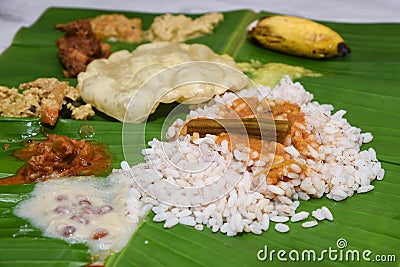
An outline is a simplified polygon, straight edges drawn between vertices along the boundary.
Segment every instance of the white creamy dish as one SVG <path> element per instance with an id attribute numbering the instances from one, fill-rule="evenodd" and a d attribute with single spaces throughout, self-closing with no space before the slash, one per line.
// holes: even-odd
<path id="1" fill-rule="evenodd" d="M 126 177 L 116 171 L 107 178 L 83 177 L 69 178 L 42 182 L 37 184 L 30 198 L 20 203 L 15 210 L 15 214 L 28 220 L 36 227 L 42 230 L 44 236 L 63 239 L 70 243 L 84 243 L 88 245 L 90 252 L 96 259 L 103 260 L 111 253 L 121 250 L 127 243 L 131 235 L 137 228 L 143 216 L 147 211 L 145 206 L 138 200 L 140 195 L 135 189 L 130 187 L 127 183 Z"/>

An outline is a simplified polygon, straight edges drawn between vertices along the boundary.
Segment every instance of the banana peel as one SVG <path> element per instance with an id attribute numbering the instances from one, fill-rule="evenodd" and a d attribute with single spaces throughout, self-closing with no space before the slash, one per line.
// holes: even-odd
<path id="1" fill-rule="evenodd" d="M 293 16 L 283 15 L 274 15 L 261 18 L 248 26 L 247 34 L 248 38 L 265 48 L 281 52 L 303 57 L 320 59 L 336 57 L 337 56 L 342 57 L 351 52 L 350 47 L 346 44 L 344 40 L 337 32 L 330 28 L 317 22 L 307 19 Z"/>

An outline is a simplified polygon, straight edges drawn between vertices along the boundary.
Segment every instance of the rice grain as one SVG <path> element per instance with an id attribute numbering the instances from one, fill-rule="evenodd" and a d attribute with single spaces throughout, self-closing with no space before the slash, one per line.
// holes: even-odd
<path id="1" fill-rule="evenodd" d="M 318 225 L 318 222 L 315 220 L 311 221 L 309 221 L 302 223 L 302 227 L 305 228 L 310 228 L 315 226 Z"/>
<path id="2" fill-rule="evenodd" d="M 296 222 L 304 220 L 308 218 L 309 214 L 309 212 L 304 211 L 300 211 L 302 212 L 299 212 L 292 216 L 290 219 L 291 222 Z"/>
<path id="3" fill-rule="evenodd" d="M 290 229 L 291 228 L 287 225 L 282 223 L 279 223 L 275 224 L 275 230 L 281 233 L 285 233 L 289 231 Z"/>

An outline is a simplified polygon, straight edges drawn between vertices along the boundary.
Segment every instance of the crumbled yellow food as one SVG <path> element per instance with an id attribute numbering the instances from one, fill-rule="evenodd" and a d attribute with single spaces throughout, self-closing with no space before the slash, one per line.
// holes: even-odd
<path id="1" fill-rule="evenodd" d="M 36 88 L 28 91 L 24 91 L 21 95 L 18 91 L 18 89 L 1 86 L 0 89 L 0 115 L 10 117 L 39 117 L 41 112 L 40 101 L 42 97 L 42 91 Z"/>
<path id="2" fill-rule="evenodd" d="M 219 13 L 209 13 L 197 18 L 193 19 L 182 14 L 178 15 L 166 14 L 155 18 L 150 28 L 146 33 L 146 38 L 150 41 L 157 41 L 180 42 L 199 37 L 205 35 L 211 34 L 216 26 L 223 20 L 223 14 Z"/>
<path id="3" fill-rule="evenodd" d="M 43 113 L 53 109 L 58 113 L 60 101 L 56 101 L 58 97 L 67 98 L 73 101 L 79 100 L 80 96 L 79 91 L 74 87 L 68 85 L 68 82 L 64 82 L 60 81 L 55 78 L 40 78 L 36 80 L 28 83 L 20 84 L 18 88 L 9 88 L 4 86 L 0 86 L 0 116 L 11 117 L 30 117 L 34 118 L 38 117 L 42 117 Z M 91 105 L 75 110 L 75 119 L 86 119 L 94 115 Z M 62 90 L 62 96 L 57 94 Z M 74 109 L 78 109 L 75 106 Z"/>
<path id="4" fill-rule="evenodd" d="M 91 105 L 89 104 L 82 105 L 78 107 L 74 107 L 73 105 L 69 103 L 67 106 L 68 109 L 72 110 L 72 118 L 78 120 L 86 120 L 91 117 L 95 115 Z"/>

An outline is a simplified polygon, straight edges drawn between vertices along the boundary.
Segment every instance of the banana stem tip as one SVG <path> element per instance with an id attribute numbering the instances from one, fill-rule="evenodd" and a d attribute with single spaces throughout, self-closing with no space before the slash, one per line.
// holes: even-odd
<path id="1" fill-rule="evenodd" d="M 338 44 L 338 55 L 341 57 L 343 57 L 348 54 L 351 53 L 351 49 L 350 48 L 346 43 L 342 42 Z"/>

